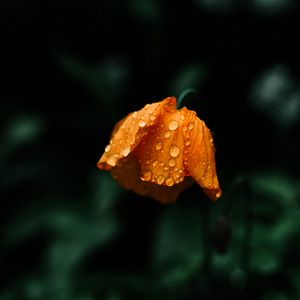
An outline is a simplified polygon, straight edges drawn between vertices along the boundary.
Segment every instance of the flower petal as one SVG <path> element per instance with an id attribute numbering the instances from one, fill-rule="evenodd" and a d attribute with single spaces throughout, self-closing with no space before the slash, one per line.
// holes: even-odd
<path id="1" fill-rule="evenodd" d="M 149 134 L 145 136 L 136 148 L 134 152 L 141 168 L 141 180 L 150 181 L 159 185 L 171 187 L 185 180 L 184 174 L 183 157 L 184 138 L 182 132 L 182 120 L 180 111 L 176 110 L 175 103 L 172 105 L 163 106 L 160 116 L 156 125 L 152 127 Z"/>
<path id="2" fill-rule="evenodd" d="M 105 151 L 99 161 L 97 165 L 99 169 L 106 170 L 110 170 L 111 168 L 116 166 L 120 159 L 128 156 L 139 143 L 146 134 L 148 133 L 151 126 L 155 126 L 158 121 L 159 114 L 164 106 L 175 101 L 176 102 L 175 98 L 169 97 L 163 101 L 151 104 L 146 105 L 143 109 L 130 114 L 119 122 L 118 122 L 113 131 L 111 139 L 110 144 L 106 146 Z"/>
<path id="3" fill-rule="evenodd" d="M 206 126 L 204 122 L 197 117 L 195 112 L 186 110 L 186 128 L 183 132 L 186 148 L 187 156 L 184 157 L 185 165 L 186 169 L 194 179 L 204 190 L 204 191 L 209 198 L 214 201 L 218 199 L 221 195 L 221 191 L 217 177 L 215 161 L 215 149 L 213 143 L 213 139 L 210 130 Z"/>
<path id="4" fill-rule="evenodd" d="M 171 203 L 175 202 L 181 192 L 191 185 L 195 182 L 190 178 L 185 179 L 185 181 L 175 185 L 171 187 L 165 186 L 161 186 L 154 183 L 140 180 L 140 169 L 139 164 L 133 153 L 127 157 L 119 162 L 118 166 L 111 169 L 111 173 L 113 177 L 119 184 L 125 188 L 132 190 L 138 194 L 150 197 L 164 204 Z"/>

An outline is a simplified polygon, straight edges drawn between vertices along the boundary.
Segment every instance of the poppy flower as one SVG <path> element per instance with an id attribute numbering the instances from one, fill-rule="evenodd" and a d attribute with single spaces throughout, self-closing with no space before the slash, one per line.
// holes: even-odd
<path id="1" fill-rule="evenodd" d="M 215 159 L 215 150 L 211 133 L 203 121 L 198 118 L 195 112 L 186 108 L 176 109 L 176 97 L 168 97 L 162 101 L 147 105 L 143 108 L 128 115 L 117 123 L 111 135 L 111 139 L 97 165 L 100 170 L 109 170 L 116 181 L 125 188 L 132 190 L 141 195 L 148 196 L 162 203 L 174 203 L 180 193 L 195 182 L 199 184 L 210 199 L 214 201 L 222 195 L 216 172 Z"/>

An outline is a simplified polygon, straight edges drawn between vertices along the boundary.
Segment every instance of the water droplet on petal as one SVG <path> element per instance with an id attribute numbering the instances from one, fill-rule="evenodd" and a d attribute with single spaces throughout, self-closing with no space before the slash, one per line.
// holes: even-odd
<path id="1" fill-rule="evenodd" d="M 170 148 L 170 155 L 173 157 L 178 157 L 178 156 L 180 153 L 180 148 L 178 146 L 174 145 L 173 144 Z"/>
<path id="2" fill-rule="evenodd" d="M 122 153 L 124 157 L 127 157 L 129 155 L 130 151 L 130 147 L 127 147 L 123 149 Z"/>
<path id="3" fill-rule="evenodd" d="M 185 124 L 182 128 L 183 131 L 186 131 L 187 130 L 187 126 Z"/>
<path id="4" fill-rule="evenodd" d="M 174 159 L 170 159 L 168 163 L 170 167 L 174 167 L 176 165 L 176 161 Z"/>
<path id="5" fill-rule="evenodd" d="M 139 120 L 138 125 L 140 127 L 144 127 L 146 124 L 147 123 L 143 120 Z"/>
<path id="6" fill-rule="evenodd" d="M 182 114 L 181 113 L 180 117 L 182 121 L 185 120 L 185 116 Z"/>
<path id="7" fill-rule="evenodd" d="M 186 141 L 185 145 L 188 146 L 192 143 L 188 140 L 189 141 Z"/>
<path id="8" fill-rule="evenodd" d="M 188 129 L 191 130 L 195 127 L 194 126 L 193 123 L 189 123 L 188 125 Z"/>
<path id="9" fill-rule="evenodd" d="M 155 160 L 152 164 L 153 168 L 154 167 L 158 166 L 158 162 L 159 164 L 158 160 Z"/>
<path id="10" fill-rule="evenodd" d="M 144 181 L 150 181 L 152 176 L 152 175 L 151 171 L 144 171 L 146 172 L 142 175 L 141 180 Z"/>
<path id="11" fill-rule="evenodd" d="M 156 178 L 158 184 L 160 185 L 164 182 L 165 178 L 163 175 L 161 175 Z"/>
<path id="12" fill-rule="evenodd" d="M 168 177 L 166 180 L 166 185 L 169 186 L 173 186 L 174 185 L 174 181 L 173 177 Z"/>
<path id="13" fill-rule="evenodd" d="M 204 162 L 203 160 L 202 165 L 205 166 L 206 164 L 205 160 Z"/>
<path id="14" fill-rule="evenodd" d="M 113 154 L 109 156 L 107 160 L 107 162 L 109 165 L 114 167 L 116 164 L 118 160 L 119 156 L 117 154 Z"/>
<path id="15" fill-rule="evenodd" d="M 152 121 L 154 121 L 156 117 L 153 115 L 152 115 L 148 118 Z"/>
<path id="16" fill-rule="evenodd" d="M 185 181 L 184 180 L 184 176 L 183 176 L 178 180 L 181 182 Z"/>
<path id="17" fill-rule="evenodd" d="M 136 118 L 137 114 L 137 112 L 134 112 L 132 115 L 133 118 Z"/>
<path id="18" fill-rule="evenodd" d="M 110 151 L 112 147 L 110 146 L 112 145 L 108 145 L 105 147 L 105 151 L 106 153 Z"/>
<path id="19" fill-rule="evenodd" d="M 218 198 L 221 196 L 221 192 L 219 191 L 216 195 L 217 199 Z"/>
<path id="20" fill-rule="evenodd" d="M 171 134 L 170 131 L 166 131 L 168 132 L 165 132 L 165 137 L 168 138 L 172 135 Z"/>
<path id="21" fill-rule="evenodd" d="M 168 167 L 164 167 L 164 171 L 168 171 L 170 169 Z"/>
<path id="22" fill-rule="evenodd" d="M 156 149 L 157 150 L 161 150 L 163 146 L 163 143 L 161 142 L 159 142 L 155 145 Z"/>
<path id="23" fill-rule="evenodd" d="M 169 125 L 169 129 L 173 131 L 177 129 L 178 127 L 178 122 L 175 120 L 171 120 L 173 121 L 170 121 Z"/>

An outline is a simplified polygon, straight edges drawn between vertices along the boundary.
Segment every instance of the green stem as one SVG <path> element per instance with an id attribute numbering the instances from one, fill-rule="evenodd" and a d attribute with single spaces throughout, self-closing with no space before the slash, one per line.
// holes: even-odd
<path id="1" fill-rule="evenodd" d="M 198 91 L 192 88 L 189 88 L 185 90 L 179 95 L 177 102 L 177 108 L 180 108 L 181 107 L 184 100 L 187 96 L 191 94 L 196 94 L 197 96 L 198 92 Z"/>
<path id="2" fill-rule="evenodd" d="M 249 272 L 250 264 L 249 265 L 251 250 L 252 231 L 253 219 L 253 196 L 250 182 L 248 176 L 240 175 L 236 179 L 233 183 L 228 193 L 228 197 L 227 204 L 224 209 L 223 215 L 230 219 L 232 208 L 234 204 L 234 200 L 237 200 L 238 191 L 242 191 L 244 195 L 243 200 L 244 198 L 244 229 L 242 245 L 241 268 L 248 272 Z"/>

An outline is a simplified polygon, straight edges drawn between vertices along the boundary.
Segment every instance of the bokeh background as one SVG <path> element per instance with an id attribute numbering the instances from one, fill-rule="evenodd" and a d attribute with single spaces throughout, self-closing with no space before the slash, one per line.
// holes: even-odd
<path id="1" fill-rule="evenodd" d="M 149 0 L 73 1 L 0 0 L 1 47 L 0 131 L 0 188 L 1 202 L 0 299 L 111 300 L 134 299 L 300 299 L 300 182 L 299 178 L 300 126 L 300 62 L 299 31 L 300 3 L 296 0 L 213 0 L 168 1 Z M 214 133 L 218 173 L 224 196 L 216 203 L 210 203 L 197 185 L 185 191 L 174 205 L 163 205 L 120 188 L 109 175 L 96 169 L 96 163 L 109 139 L 111 130 L 116 122 L 130 112 L 171 95 L 178 96 L 189 87 L 199 91 L 186 97 L 184 105 L 196 111 Z"/>

